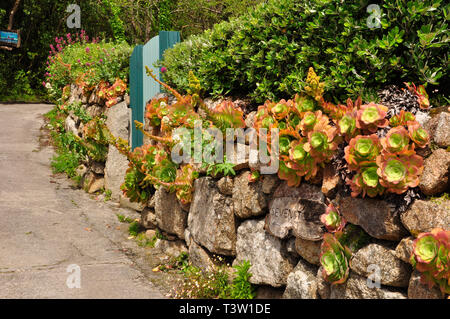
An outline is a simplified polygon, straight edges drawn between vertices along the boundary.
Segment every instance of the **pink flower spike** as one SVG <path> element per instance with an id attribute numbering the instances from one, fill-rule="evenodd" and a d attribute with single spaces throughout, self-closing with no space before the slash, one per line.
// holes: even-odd
<path id="1" fill-rule="evenodd" d="M 86 52 L 89 53 L 90 52 L 90 48 L 88 47 L 86 47 Z"/>
<path id="2" fill-rule="evenodd" d="M 161 73 L 165 73 L 167 70 L 167 68 L 163 66 L 162 68 L 161 66 Z"/>

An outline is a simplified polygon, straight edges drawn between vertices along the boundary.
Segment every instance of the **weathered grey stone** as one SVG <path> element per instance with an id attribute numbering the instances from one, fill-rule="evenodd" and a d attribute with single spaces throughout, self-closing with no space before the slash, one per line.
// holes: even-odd
<path id="1" fill-rule="evenodd" d="M 95 174 L 96 173 L 90 172 L 85 175 L 85 176 L 83 180 L 83 186 L 84 190 L 91 194 L 96 192 L 99 191 L 104 188 L 104 180 L 103 176 Z"/>
<path id="2" fill-rule="evenodd" d="M 375 273 L 375 270 L 370 267 L 372 265 L 379 267 L 380 283 L 384 285 L 399 287 L 407 287 L 412 270 L 410 265 L 397 258 L 395 255 L 395 251 L 386 248 L 378 244 L 369 244 L 354 253 L 350 261 L 350 268 L 361 276 L 368 277 Z"/>
<path id="3" fill-rule="evenodd" d="M 305 240 L 301 238 L 296 238 L 295 243 L 295 247 L 298 254 L 307 261 L 312 264 L 316 265 L 320 265 L 320 250 L 322 242 L 323 241 L 313 241 Z"/>
<path id="4" fill-rule="evenodd" d="M 330 298 L 331 290 L 331 284 L 325 280 L 323 273 L 323 268 L 321 265 L 318 270 L 316 275 L 317 287 L 317 291 L 321 299 L 328 299 Z"/>
<path id="5" fill-rule="evenodd" d="M 75 120 L 70 116 L 67 116 L 64 123 L 64 127 L 66 132 L 71 132 L 75 135 L 78 136 L 78 129 L 77 129 Z"/>
<path id="6" fill-rule="evenodd" d="M 394 211 L 386 201 L 376 199 L 344 197 L 339 200 L 340 210 L 347 222 L 361 226 L 368 234 L 375 238 L 395 241 L 399 241 L 405 236 L 407 236 L 407 232 L 402 225 L 399 218 Z"/>
<path id="7" fill-rule="evenodd" d="M 340 181 L 340 178 L 335 169 L 332 165 L 326 165 L 323 170 L 323 175 L 322 186 L 321 191 L 326 195 L 324 196 L 333 197 L 335 194 Z"/>
<path id="8" fill-rule="evenodd" d="M 286 242 L 286 250 L 295 258 L 299 257 L 299 255 L 296 249 L 296 245 L 295 244 L 296 238 L 292 237 L 293 238 L 289 238 Z"/>
<path id="9" fill-rule="evenodd" d="M 120 207 L 133 209 L 139 212 L 142 212 L 146 206 L 145 204 L 138 202 L 131 202 L 125 195 L 121 194 L 119 196 L 119 201 Z"/>
<path id="10" fill-rule="evenodd" d="M 432 201 L 416 200 L 410 207 L 408 210 L 401 214 L 401 220 L 403 224 L 410 233 L 415 236 L 423 232 L 429 232 L 434 228 L 438 228 L 448 229 L 450 224 L 450 200 Z"/>
<path id="11" fill-rule="evenodd" d="M 114 200 L 119 200 L 119 197 L 122 193 L 120 187 L 124 180 L 126 172 L 128 168 L 128 159 L 117 150 L 113 145 L 109 145 L 107 159 L 105 166 L 105 188 L 111 191 L 111 198 Z"/>
<path id="12" fill-rule="evenodd" d="M 319 297 L 316 276 L 317 272 L 317 268 L 310 265 L 305 261 L 300 259 L 297 265 L 289 275 L 287 279 L 287 284 L 286 289 L 283 295 L 283 298 L 290 299 L 318 299 Z"/>
<path id="13" fill-rule="evenodd" d="M 395 256 L 406 263 L 410 263 L 409 262 L 413 249 L 413 245 L 414 237 L 409 236 L 411 237 L 406 237 L 402 239 L 395 249 Z"/>
<path id="14" fill-rule="evenodd" d="M 204 249 L 199 245 L 192 240 L 189 246 L 189 260 L 193 265 L 202 269 L 206 271 L 212 271 L 214 268 L 214 264 L 211 258 L 205 249 Z"/>
<path id="15" fill-rule="evenodd" d="M 155 206 L 155 197 L 156 196 L 152 195 L 148 202 L 148 204 L 147 204 L 149 208 L 154 208 Z"/>
<path id="16" fill-rule="evenodd" d="M 103 111 L 103 108 L 101 106 L 97 105 L 91 105 L 86 108 L 87 114 L 91 116 L 93 118 L 97 117 L 101 115 Z"/>
<path id="17" fill-rule="evenodd" d="M 181 253 L 186 252 L 187 254 L 188 250 L 183 241 L 179 240 L 174 241 L 164 240 L 158 239 L 155 244 L 155 248 L 159 249 L 160 251 L 169 256 L 176 257 L 178 257 Z"/>
<path id="18" fill-rule="evenodd" d="M 191 234 L 189 228 L 186 228 L 185 231 L 184 235 L 186 244 L 189 247 L 191 245 L 192 239 Z"/>
<path id="19" fill-rule="evenodd" d="M 77 176 L 83 177 L 87 172 L 88 171 L 87 167 L 83 164 L 82 164 L 77 167 L 76 172 Z"/>
<path id="20" fill-rule="evenodd" d="M 300 187 L 296 188 L 288 187 L 286 182 L 283 182 L 276 190 L 269 205 L 269 213 L 266 218 L 266 228 L 268 232 L 277 237 L 284 238 L 288 236 L 291 232 L 295 237 L 299 237 L 308 240 L 317 241 L 321 239 L 325 231 L 323 225 L 320 221 L 320 216 L 325 212 L 326 208 L 323 195 L 319 187 L 303 183 Z"/>
<path id="21" fill-rule="evenodd" d="M 235 255 L 236 251 L 236 228 L 232 199 L 221 194 L 215 186 L 214 180 L 210 177 L 203 177 L 198 179 L 194 183 L 194 194 L 189 213 L 188 224 L 192 237 L 196 242 L 209 250 L 210 252 L 225 255 Z"/>
<path id="22" fill-rule="evenodd" d="M 119 137 L 123 139 L 128 140 L 129 128 L 129 110 L 125 102 L 117 104 L 110 108 L 106 109 L 105 115 L 107 116 L 106 125 L 111 132 L 115 137 Z"/>
<path id="23" fill-rule="evenodd" d="M 236 248 L 237 257 L 232 264 L 238 264 L 245 260 L 249 261 L 251 266 L 249 271 L 252 275 L 250 282 L 254 284 L 269 285 L 276 287 L 286 286 L 288 274 L 293 270 L 295 263 L 294 259 L 289 255 L 280 239 L 269 234 L 264 229 L 264 220 L 256 220 L 250 219 L 244 221 L 238 228 Z"/>
<path id="24" fill-rule="evenodd" d="M 156 216 L 153 209 L 146 208 L 141 212 L 140 217 L 140 224 L 146 229 L 154 229 L 157 227 L 157 223 Z"/>
<path id="25" fill-rule="evenodd" d="M 408 299 L 443 299 L 444 296 L 436 284 L 431 288 L 426 284 L 422 283 L 420 278 L 422 274 L 416 270 L 412 274 L 409 282 L 408 291 Z"/>
<path id="26" fill-rule="evenodd" d="M 405 299 L 407 298 L 406 294 L 402 292 L 398 289 L 390 287 L 380 286 L 380 288 L 375 287 L 371 288 L 367 285 L 367 278 L 361 276 L 351 271 L 350 274 L 346 282 L 342 284 L 332 285 L 330 287 L 330 294 L 329 299 Z"/>
<path id="27" fill-rule="evenodd" d="M 101 174 L 100 175 L 104 174 L 105 164 L 105 163 L 93 161 L 92 160 L 89 164 L 90 170 L 97 174 Z"/>
<path id="28" fill-rule="evenodd" d="M 237 216 L 244 219 L 251 217 L 258 216 L 265 213 L 268 205 L 268 200 L 266 196 L 262 191 L 262 182 L 260 181 L 252 182 L 254 183 L 249 182 L 249 177 L 252 172 L 245 171 L 234 179 L 234 183 L 232 199 L 233 199 L 234 211 Z"/>
<path id="29" fill-rule="evenodd" d="M 450 189 L 449 188 L 450 157 L 450 153 L 443 149 L 436 149 L 424 162 L 424 169 L 422 174 L 420 178 L 419 186 L 423 193 L 427 195 L 434 195 Z"/>
<path id="30" fill-rule="evenodd" d="M 233 182 L 233 178 L 226 176 L 227 177 L 223 177 L 217 182 L 217 186 L 220 192 L 225 195 L 229 195 L 231 196 L 233 192 L 233 187 L 234 183 Z"/>
<path id="31" fill-rule="evenodd" d="M 434 131 L 432 133 L 433 139 L 436 144 L 441 147 L 446 147 L 450 146 L 450 113 L 446 112 L 442 112 L 437 115 L 436 116 L 436 122 Z"/>
<path id="32" fill-rule="evenodd" d="M 157 224 L 159 228 L 171 234 L 176 234 L 179 238 L 184 239 L 184 233 L 187 223 L 187 213 L 183 211 L 176 197 L 176 194 L 167 192 L 162 186 L 155 193 L 155 212 Z"/>
<path id="33" fill-rule="evenodd" d="M 262 178 L 261 189 L 264 194 L 272 195 L 271 194 L 273 193 L 280 183 L 280 180 L 277 175 L 272 175 L 274 174 L 270 175 L 262 175 L 261 180 Z"/>
<path id="34" fill-rule="evenodd" d="M 251 111 L 245 118 L 245 123 L 247 128 L 252 128 L 254 124 L 256 117 L 257 112 L 255 111 Z"/>
<path id="35" fill-rule="evenodd" d="M 284 287 L 282 288 L 276 288 L 269 286 L 259 286 L 256 290 L 256 295 L 255 299 L 281 299 L 283 295 L 284 291 Z"/>
<path id="36" fill-rule="evenodd" d="M 146 229 L 145 235 L 147 239 L 152 240 L 156 237 L 156 233 L 157 234 L 155 229 L 148 229 L 147 231 Z"/>
<path id="37" fill-rule="evenodd" d="M 99 103 L 99 99 L 97 95 L 97 91 L 95 89 L 91 94 L 88 100 L 88 104 L 90 105 L 94 104 L 98 104 Z"/>

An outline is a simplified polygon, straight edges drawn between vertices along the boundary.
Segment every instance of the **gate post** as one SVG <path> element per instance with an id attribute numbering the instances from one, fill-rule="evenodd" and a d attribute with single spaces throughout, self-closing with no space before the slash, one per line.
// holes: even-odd
<path id="1" fill-rule="evenodd" d="M 152 64 L 163 58 L 164 51 L 180 41 L 180 34 L 176 31 L 160 31 L 158 36 L 154 37 L 144 45 L 139 45 L 135 47 L 130 58 L 130 105 L 132 114 L 130 126 L 131 132 L 131 149 L 142 146 L 143 142 L 143 135 L 134 125 L 135 120 L 144 123 L 145 106 L 147 102 L 157 94 L 161 92 L 160 84 L 156 82 L 145 74 L 145 65 L 152 69 L 157 78 L 160 79 L 160 70 Z"/>

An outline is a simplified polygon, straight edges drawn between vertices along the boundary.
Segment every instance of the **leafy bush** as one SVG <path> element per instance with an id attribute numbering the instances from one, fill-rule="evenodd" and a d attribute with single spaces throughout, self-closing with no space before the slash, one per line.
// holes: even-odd
<path id="1" fill-rule="evenodd" d="M 371 1 L 312 0 L 308 1 L 282 0 L 271 0 L 257 6 L 255 10 L 238 18 L 217 24 L 212 29 L 198 36 L 192 37 L 166 51 L 162 65 L 167 68 L 163 78 L 167 83 L 182 91 L 187 91 L 187 71 L 192 70 L 199 78 L 204 88 L 212 95 L 249 95 L 258 103 L 271 99 L 287 98 L 304 88 L 305 70 L 312 66 L 325 82 L 327 90 L 332 90 L 335 97 L 366 95 L 387 84 L 414 80 L 439 89 L 439 94 L 449 95 L 444 79 L 448 78 L 449 58 L 448 24 L 450 5 L 441 0 L 389 1 L 380 1 L 380 28 L 369 28 L 367 22 L 374 14 L 366 11 Z"/>
<path id="2" fill-rule="evenodd" d="M 132 48 L 125 42 L 117 43 L 101 41 L 100 43 L 97 39 L 90 40 L 83 30 L 80 34 L 71 35 L 70 33 L 63 38 L 56 38 L 56 43 L 50 46 L 46 79 L 43 83 L 49 90 L 51 95 L 55 100 L 62 96 L 64 87 L 69 84 L 75 83 L 82 87 L 88 91 L 101 83 L 108 82 L 111 86 L 117 79 L 128 80 L 128 75 L 129 57 L 131 54 Z"/>

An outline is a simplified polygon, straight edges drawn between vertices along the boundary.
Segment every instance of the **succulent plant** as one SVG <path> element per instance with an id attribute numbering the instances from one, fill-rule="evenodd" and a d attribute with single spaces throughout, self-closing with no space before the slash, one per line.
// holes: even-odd
<path id="1" fill-rule="evenodd" d="M 434 228 L 431 232 L 427 232 L 419 234 L 413 244 L 413 250 L 410 261 L 414 268 L 418 270 L 422 274 L 421 279 L 423 283 L 427 283 L 430 287 L 437 283 L 442 293 L 450 294 L 450 231 L 446 231 L 440 228 Z"/>
<path id="2" fill-rule="evenodd" d="M 360 193 L 364 198 L 366 194 L 370 197 L 375 197 L 383 194 L 385 189 L 380 183 L 380 179 L 377 173 L 377 166 L 375 165 L 373 166 L 365 167 L 355 174 L 352 179 L 347 179 L 346 183 L 350 186 L 351 190 L 351 197 L 357 197 Z"/>
<path id="3" fill-rule="evenodd" d="M 336 140 L 337 129 L 329 124 L 329 118 L 325 115 L 321 115 L 321 111 L 317 117 L 317 121 L 312 130 L 307 133 L 307 141 L 304 145 L 305 151 L 309 152 L 316 162 L 320 162 L 329 161 L 335 153 L 338 144 Z"/>
<path id="4" fill-rule="evenodd" d="M 417 96 L 420 108 L 423 109 L 428 109 L 430 106 L 429 97 L 423 85 L 419 85 L 418 87 L 413 83 L 410 84 L 405 82 L 406 83 L 404 83 L 409 91 Z"/>
<path id="5" fill-rule="evenodd" d="M 327 207 L 326 212 L 320 216 L 320 220 L 325 226 L 328 231 L 332 233 L 339 231 L 342 231 L 345 226 L 346 222 L 345 220 L 340 214 L 337 208 L 336 209 L 332 203 L 330 203 Z"/>
<path id="6" fill-rule="evenodd" d="M 349 273 L 349 260 L 351 256 L 351 251 L 346 247 L 342 246 L 342 245 L 337 238 L 341 235 L 341 232 L 337 232 L 337 233 L 333 235 L 329 233 L 324 234 L 323 241 L 321 247 L 320 262 L 323 268 L 323 275 L 325 279 L 329 282 L 334 285 L 343 283 L 347 280 Z"/>
<path id="7" fill-rule="evenodd" d="M 314 99 L 309 96 L 296 94 L 294 98 L 294 105 L 295 109 L 300 115 L 305 112 L 312 112 L 316 109 L 317 103 Z"/>
<path id="8" fill-rule="evenodd" d="M 430 140 L 430 137 L 427 131 L 423 128 L 421 126 L 419 123 L 414 121 L 415 122 L 408 122 L 408 126 L 409 136 L 414 143 L 419 147 L 422 148 L 426 147 Z"/>
<path id="9" fill-rule="evenodd" d="M 360 110 L 357 111 L 357 117 L 358 115 L 356 126 L 361 129 L 370 133 L 375 133 L 378 128 L 382 128 L 387 127 L 389 123 L 386 117 L 388 109 L 385 105 L 377 104 L 371 102 L 371 103 L 361 106 Z"/>
<path id="10" fill-rule="evenodd" d="M 380 184 L 387 189 L 385 191 L 399 194 L 403 193 L 410 187 L 416 187 L 419 183 L 419 177 L 423 170 L 423 158 L 415 154 L 414 150 L 400 155 L 384 153 L 378 156 L 376 161 L 378 167 L 377 172 L 380 178 Z"/>
<path id="11" fill-rule="evenodd" d="M 377 135 L 373 134 L 372 135 L 366 136 L 359 135 L 351 139 L 348 146 L 345 147 L 345 158 L 348 164 L 349 168 L 353 170 L 357 170 L 362 167 L 372 166 L 380 152 L 381 147 Z"/>
<path id="12" fill-rule="evenodd" d="M 318 170 L 317 163 L 313 157 L 305 150 L 305 146 L 306 138 L 301 139 L 292 141 L 290 145 L 289 154 L 288 158 L 282 156 L 288 168 L 295 170 L 298 176 L 304 176 L 306 180 L 308 180 L 316 175 Z"/>
<path id="13" fill-rule="evenodd" d="M 410 112 L 406 112 L 408 111 L 401 110 L 399 114 L 392 116 L 389 121 L 389 125 L 392 127 L 396 127 L 401 125 L 406 126 L 409 121 L 415 121 L 415 116 Z"/>
<path id="14" fill-rule="evenodd" d="M 352 111 L 354 112 L 348 112 L 344 115 L 341 117 L 339 121 L 337 121 L 337 126 L 339 129 L 339 134 L 345 137 L 345 138 L 347 142 L 358 134 L 360 130 L 356 127 L 357 117 L 356 111 Z"/>
<path id="15" fill-rule="evenodd" d="M 383 150 L 389 153 L 400 153 L 404 151 L 408 150 L 410 141 L 408 132 L 403 126 L 399 126 L 389 130 L 385 137 L 380 139 L 380 142 L 383 148 Z"/>

